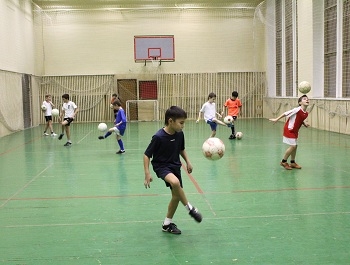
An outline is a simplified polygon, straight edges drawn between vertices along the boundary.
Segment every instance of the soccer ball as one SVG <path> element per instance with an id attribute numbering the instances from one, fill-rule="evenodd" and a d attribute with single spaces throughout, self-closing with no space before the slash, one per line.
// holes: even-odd
<path id="1" fill-rule="evenodd" d="M 204 157 L 208 159 L 209 160 L 216 160 L 220 159 L 224 156 L 225 150 L 225 146 L 221 139 L 214 137 L 212 137 L 208 139 L 203 143 L 202 150 Z"/>
<path id="2" fill-rule="evenodd" d="M 243 134 L 242 132 L 238 132 L 236 133 L 236 137 L 239 141 L 241 138 L 242 140 Z"/>
<path id="3" fill-rule="evenodd" d="M 224 121 L 225 124 L 232 124 L 233 120 L 232 116 L 226 116 L 223 121 Z"/>
<path id="4" fill-rule="evenodd" d="M 52 109 L 52 116 L 59 116 L 59 110 L 57 109 Z"/>
<path id="5" fill-rule="evenodd" d="M 114 107 L 114 105 L 112 104 L 110 104 L 110 108 L 113 109 Z"/>
<path id="6" fill-rule="evenodd" d="M 311 87 L 310 83 L 306 81 L 302 81 L 298 86 L 299 91 L 303 94 L 307 94 L 311 89 Z"/>
<path id="7" fill-rule="evenodd" d="M 47 107 L 43 104 L 41 107 L 42 110 L 45 111 L 47 110 Z"/>
<path id="8" fill-rule="evenodd" d="M 104 131 L 107 130 L 107 125 L 104 123 L 100 123 L 98 126 L 98 130 L 100 131 Z"/>

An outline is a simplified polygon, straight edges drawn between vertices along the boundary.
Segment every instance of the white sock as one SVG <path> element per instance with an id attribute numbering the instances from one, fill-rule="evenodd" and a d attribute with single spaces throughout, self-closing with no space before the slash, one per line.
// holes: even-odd
<path id="1" fill-rule="evenodd" d="M 172 219 L 170 218 L 168 218 L 166 217 L 163 223 L 163 225 L 170 225 L 168 224 L 172 223 Z"/>
<path id="2" fill-rule="evenodd" d="M 188 202 L 188 204 L 184 207 L 186 207 L 188 211 L 192 210 L 193 206 Z"/>

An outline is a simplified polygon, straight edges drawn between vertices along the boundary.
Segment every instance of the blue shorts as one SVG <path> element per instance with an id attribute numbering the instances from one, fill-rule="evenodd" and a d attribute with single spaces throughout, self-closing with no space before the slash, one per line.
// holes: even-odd
<path id="1" fill-rule="evenodd" d="M 211 118 L 209 121 L 208 119 L 206 123 L 210 125 L 212 131 L 216 131 L 217 125 L 217 123 L 213 122 Z"/>
<path id="2" fill-rule="evenodd" d="M 156 167 L 158 168 L 153 167 L 154 172 L 156 173 L 157 177 L 162 179 L 165 183 L 168 188 L 169 186 L 171 190 L 172 188 L 168 182 L 166 182 L 164 178 L 170 173 L 174 174 L 179 180 L 181 188 L 182 187 L 183 187 L 182 183 L 181 172 L 180 167 L 175 168 L 173 167 Z"/>

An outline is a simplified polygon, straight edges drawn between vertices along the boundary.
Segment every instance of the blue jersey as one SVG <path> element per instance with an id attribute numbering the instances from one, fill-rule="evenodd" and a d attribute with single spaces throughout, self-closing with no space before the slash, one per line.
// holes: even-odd
<path id="1" fill-rule="evenodd" d="M 175 132 L 175 134 L 170 135 L 162 128 L 153 136 L 151 141 L 149 145 L 144 153 L 147 157 L 152 158 L 151 162 L 154 170 L 155 170 L 164 166 L 169 167 L 180 168 L 181 166 L 180 156 L 180 152 L 185 149 L 185 141 L 183 132 Z"/>
<path id="2" fill-rule="evenodd" d="M 122 120 L 122 123 L 118 126 L 117 127 L 120 132 L 122 132 L 122 136 L 126 128 L 126 122 L 127 124 L 125 112 L 121 107 L 118 112 L 116 114 L 115 122 L 114 123 L 116 124 L 121 122 Z"/>

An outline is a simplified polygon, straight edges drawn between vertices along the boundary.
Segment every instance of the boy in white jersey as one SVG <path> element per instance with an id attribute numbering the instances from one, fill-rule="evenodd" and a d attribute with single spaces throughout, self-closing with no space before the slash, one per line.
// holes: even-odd
<path id="1" fill-rule="evenodd" d="M 51 99 L 51 95 L 47 94 L 46 96 L 45 94 L 45 101 L 43 101 L 42 106 L 43 104 L 46 108 L 46 110 L 43 110 L 45 117 L 46 124 L 45 129 L 43 135 L 45 136 L 49 136 L 49 134 L 47 132 L 48 128 L 49 130 L 50 128 L 51 136 L 55 136 L 58 135 L 53 132 L 52 119 L 52 109 L 56 106 L 52 103 Z"/>
<path id="2" fill-rule="evenodd" d="M 206 123 L 210 125 L 212 133 L 211 133 L 210 137 L 215 137 L 216 133 L 217 124 L 219 124 L 225 126 L 229 126 L 225 124 L 225 123 L 215 117 L 218 116 L 219 118 L 223 118 L 222 117 L 216 110 L 215 99 L 216 101 L 216 94 L 212 92 L 208 95 L 208 101 L 203 104 L 198 116 L 196 123 L 198 123 L 201 117 L 201 113 L 203 113 L 204 119 Z"/>
<path id="3" fill-rule="evenodd" d="M 63 94 L 62 97 L 64 104 L 63 102 L 62 111 L 60 117 L 60 119 L 62 127 L 62 131 L 58 138 L 60 140 L 62 139 L 64 135 L 64 131 L 66 132 L 67 136 L 67 143 L 63 145 L 66 146 L 70 146 L 72 143 L 70 137 L 70 125 L 73 121 L 78 111 L 78 108 L 75 103 L 69 100 L 69 95 L 67 94 Z M 62 119 L 63 116 L 63 121 Z"/>
<path id="4" fill-rule="evenodd" d="M 283 135 L 283 142 L 289 145 L 280 164 L 283 167 L 287 170 L 292 170 L 293 168 L 297 169 L 301 169 L 301 166 L 296 163 L 295 160 L 297 149 L 297 145 L 298 133 L 301 126 L 309 127 L 309 124 L 304 120 L 308 117 L 308 113 L 306 110 L 309 105 L 309 100 L 307 96 L 303 94 L 298 100 L 299 107 L 293 109 L 282 113 L 279 117 L 275 118 L 269 120 L 275 123 L 280 119 L 284 117 L 288 118 L 284 126 Z M 287 161 L 290 155 L 291 161 L 289 165 Z"/>

